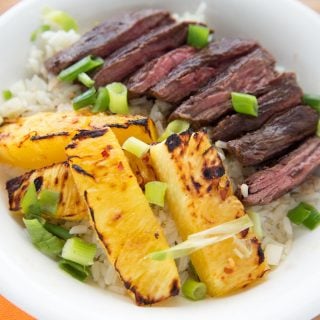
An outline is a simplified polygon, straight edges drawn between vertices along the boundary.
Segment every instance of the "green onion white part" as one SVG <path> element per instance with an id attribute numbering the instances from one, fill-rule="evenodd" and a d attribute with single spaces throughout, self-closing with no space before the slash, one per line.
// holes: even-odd
<path id="1" fill-rule="evenodd" d="M 150 145 L 149 145 L 142 141 L 134 137 L 130 137 L 123 143 L 122 148 L 123 149 L 133 154 L 139 158 L 143 157 L 148 151 L 150 149 Z"/>
<path id="2" fill-rule="evenodd" d="M 188 278 L 183 284 L 181 289 L 184 296 L 187 298 L 195 301 L 203 299 L 206 297 L 207 289 L 206 285 L 202 282 L 195 281 L 194 279 Z"/>
<path id="3" fill-rule="evenodd" d="M 46 23 L 52 27 L 61 29 L 65 31 L 73 30 L 78 31 L 78 25 L 75 19 L 67 13 L 63 11 L 51 9 L 52 8 L 45 8 L 43 11 L 43 18 Z"/>
<path id="4" fill-rule="evenodd" d="M 165 194 L 167 189 L 167 183 L 162 182 L 158 181 L 153 181 L 146 184 L 145 185 L 145 195 L 149 203 L 155 204 L 161 207 L 164 207 L 165 198 Z"/>
<path id="5" fill-rule="evenodd" d="M 158 138 L 158 142 L 161 142 L 167 139 L 170 135 L 174 134 L 178 134 L 183 132 L 189 129 L 190 125 L 189 122 L 188 122 L 184 120 L 175 120 L 171 122 L 170 122 L 166 128 L 163 134 Z"/>
<path id="6" fill-rule="evenodd" d="M 280 265 L 279 264 L 284 250 L 284 246 L 280 244 L 277 244 L 271 243 L 266 245 L 264 253 L 267 261 L 269 265 L 274 266 Z"/>
<path id="7" fill-rule="evenodd" d="M 57 211 L 59 202 L 60 200 L 60 196 L 61 196 L 59 192 L 57 192 L 49 190 L 42 190 L 39 194 L 38 199 L 40 206 L 41 210 L 43 213 L 47 213 L 53 215 L 55 215 Z"/>
<path id="8" fill-rule="evenodd" d="M 79 74 L 77 78 L 78 78 L 78 81 L 84 85 L 89 88 L 93 86 L 95 82 L 94 80 L 89 77 L 87 73 L 83 72 Z"/>
<path id="9" fill-rule="evenodd" d="M 260 215 L 255 212 L 251 210 L 248 210 L 247 213 L 252 221 L 253 223 L 253 230 L 256 236 L 260 239 L 262 239 L 263 235 L 263 230 Z"/>
<path id="10" fill-rule="evenodd" d="M 118 114 L 128 114 L 129 112 L 128 102 L 127 91 L 127 87 L 123 84 L 118 82 L 114 82 L 106 86 L 107 91 L 108 89 L 109 97 L 109 108 L 111 112 Z"/>

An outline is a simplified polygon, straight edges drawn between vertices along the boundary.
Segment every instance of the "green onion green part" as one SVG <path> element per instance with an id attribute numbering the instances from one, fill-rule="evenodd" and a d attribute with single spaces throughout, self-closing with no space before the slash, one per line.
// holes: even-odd
<path id="1" fill-rule="evenodd" d="M 248 213 L 248 215 L 252 221 L 253 223 L 253 230 L 256 236 L 260 239 L 263 237 L 263 232 L 261 220 L 260 215 L 250 210 L 246 213 Z"/>
<path id="2" fill-rule="evenodd" d="M 76 279 L 81 281 L 85 281 L 88 277 L 90 274 L 89 268 L 86 266 L 81 265 L 72 261 L 71 261 L 63 259 L 59 261 L 59 267 L 66 272 Z"/>
<path id="3" fill-rule="evenodd" d="M 95 260 L 93 260 L 97 250 L 96 246 L 94 244 L 88 243 L 81 239 L 77 237 L 73 237 L 73 238 L 67 240 L 63 248 L 62 252 L 61 257 L 67 260 L 69 260 L 85 266 L 92 265 L 94 261 Z"/>
<path id="4" fill-rule="evenodd" d="M 3 100 L 6 101 L 10 100 L 13 96 L 12 92 L 9 90 L 3 90 L 2 93 Z"/>
<path id="5" fill-rule="evenodd" d="M 303 225 L 309 229 L 312 230 L 316 229 L 320 224 L 320 215 L 318 211 L 314 212 L 315 211 L 312 211 L 309 216 L 310 217 L 306 218 L 303 222 Z"/>
<path id="6" fill-rule="evenodd" d="M 128 114 L 129 112 L 127 93 L 127 88 L 124 84 L 116 82 L 115 82 L 106 86 L 109 96 L 109 108 L 112 113 L 121 114 Z"/>
<path id="7" fill-rule="evenodd" d="M 74 64 L 63 70 L 59 73 L 58 78 L 63 81 L 70 82 L 71 82 L 77 79 L 80 74 L 83 73 L 90 71 L 99 67 L 104 63 L 104 60 L 100 58 L 94 58 L 90 55 L 80 60 Z"/>
<path id="8" fill-rule="evenodd" d="M 65 31 L 73 30 L 77 31 L 78 29 L 78 25 L 75 19 L 67 13 L 63 11 L 51 9 L 52 8 L 46 8 L 43 13 L 43 17 L 46 22 L 51 25 L 55 27 L 57 27 Z"/>
<path id="9" fill-rule="evenodd" d="M 188 45 L 192 46 L 196 48 L 203 48 L 208 45 L 209 41 L 210 30 L 207 27 L 199 25 L 194 25 L 190 24 L 188 27 L 188 32 L 187 41 Z"/>
<path id="10" fill-rule="evenodd" d="M 46 31 L 48 31 L 52 28 L 48 25 L 42 25 L 31 33 L 30 40 L 31 42 L 35 42 L 40 34 Z"/>
<path id="11" fill-rule="evenodd" d="M 58 225 L 45 222 L 43 225 L 46 230 L 52 234 L 64 240 L 67 240 L 71 238 L 72 236 L 67 229 L 64 228 Z"/>
<path id="12" fill-rule="evenodd" d="M 90 106 L 95 104 L 96 100 L 96 89 L 93 87 L 73 99 L 73 108 L 74 110 L 78 110 L 82 108 Z"/>
<path id="13" fill-rule="evenodd" d="M 205 298 L 207 293 L 207 289 L 206 285 L 202 282 L 199 282 L 194 280 L 190 278 L 188 278 L 184 283 L 182 286 L 182 291 L 183 295 L 187 298 L 195 301 L 200 300 Z"/>
<path id="14" fill-rule="evenodd" d="M 287 215 L 291 222 L 297 225 L 300 225 L 310 216 L 311 212 L 310 208 L 306 203 L 302 202 L 299 205 L 289 211 Z"/>
<path id="15" fill-rule="evenodd" d="M 91 111 L 94 113 L 104 112 L 108 110 L 109 106 L 109 94 L 107 89 L 103 87 L 101 87 L 100 89 L 99 87 L 97 98 L 94 106 Z"/>
<path id="16" fill-rule="evenodd" d="M 152 181 L 145 184 L 145 195 L 149 203 L 155 204 L 161 207 L 164 207 L 165 197 L 166 192 L 167 188 L 167 183 L 162 182 L 158 181 Z"/>
<path id="17" fill-rule="evenodd" d="M 59 192 L 57 192 L 49 190 L 42 190 L 39 194 L 39 202 L 41 210 L 41 212 L 46 213 L 53 215 L 55 215 L 57 211 L 60 198 L 60 196 L 61 196 Z"/>
<path id="18" fill-rule="evenodd" d="M 304 104 L 306 104 L 313 108 L 320 113 L 320 95 L 312 94 L 304 94 L 303 99 Z"/>
<path id="19" fill-rule="evenodd" d="M 39 217 L 41 213 L 41 209 L 38 200 L 36 188 L 34 182 L 30 183 L 20 203 L 21 209 L 22 211 L 28 219 L 33 218 Z"/>
<path id="20" fill-rule="evenodd" d="M 147 153 L 150 147 L 149 145 L 142 141 L 134 137 L 130 137 L 123 143 L 122 148 L 123 149 L 133 154 L 139 158 L 140 158 Z"/>
<path id="21" fill-rule="evenodd" d="M 316 135 L 319 137 L 320 137 L 320 120 L 319 118 L 317 125 Z"/>
<path id="22" fill-rule="evenodd" d="M 165 140 L 171 135 L 176 133 L 177 134 L 181 133 L 189 129 L 190 125 L 189 122 L 188 122 L 184 120 L 175 120 L 171 122 L 170 122 L 167 127 L 163 134 L 158 138 L 158 142 L 161 142 Z"/>
<path id="23" fill-rule="evenodd" d="M 89 88 L 90 88 L 94 85 L 95 81 L 88 76 L 85 72 L 83 72 L 78 75 L 78 81 L 84 85 L 85 86 Z"/>
<path id="24" fill-rule="evenodd" d="M 54 257 L 60 255 L 61 252 L 64 245 L 64 241 L 53 235 L 45 229 L 39 220 L 35 219 L 30 220 L 26 219 L 22 219 L 26 227 L 32 242 L 40 251 L 49 256 Z"/>
<path id="25" fill-rule="evenodd" d="M 256 117 L 258 116 L 258 102 L 256 97 L 252 95 L 241 93 L 236 92 L 232 92 L 231 95 L 231 99 L 232 105 L 235 111 L 242 114 L 249 115 Z"/>

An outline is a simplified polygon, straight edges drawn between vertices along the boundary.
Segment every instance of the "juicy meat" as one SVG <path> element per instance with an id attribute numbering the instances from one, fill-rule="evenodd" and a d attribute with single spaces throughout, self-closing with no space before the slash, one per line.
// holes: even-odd
<path id="1" fill-rule="evenodd" d="M 225 70 L 224 70 L 212 81 L 202 89 L 195 95 L 191 97 L 173 112 L 170 118 L 175 119 L 179 118 L 187 120 L 200 125 L 207 125 L 217 120 L 222 116 L 232 111 L 230 99 L 230 91 L 250 92 L 254 91 L 270 82 L 275 76 L 274 67 L 275 60 L 268 52 L 261 48 L 258 48 L 251 53 L 238 59 Z"/>
<path id="2" fill-rule="evenodd" d="M 301 103 L 302 91 L 296 81 L 295 73 L 283 73 L 272 81 L 262 89 L 255 92 L 253 94 L 258 97 L 259 111 L 258 117 L 255 117 L 238 114 L 229 115 L 219 122 L 217 126 L 213 128 L 211 135 L 212 141 L 220 140 L 227 141 L 239 137 L 248 132 L 253 131 L 259 128 L 275 114 L 280 113 L 288 109 Z"/>
<path id="3" fill-rule="evenodd" d="M 153 60 L 148 63 L 134 74 L 130 78 L 127 83 L 127 86 L 131 94 L 136 95 L 140 95 L 145 93 L 152 87 L 165 77 L 176 67 L 185 60 L 191 57 L 195 52 L 195 48 L 188 46 L 184 46 L 177 49 L 173 50 L 162 56 Z"/>
<path id="4" fill-rule="evenodd" d="M 248 133 L 242 137 L 236 140 L 232 140 L 227 143 L 228 150 L 235 155 L 242 164 L 246 166 L 259 164 L 269 159 L 279 155 L 285 150 L 296 142 L 300 141 L 306 137 L 315 133 L 317 127 L 318 115 L 315 110 L 307 106 L 298 106 L 272 119 L 268 122 L 260 129 L 251 133 Z"/>
<path id="5" fill-rule="evenodd" d="M 173 21 L 169 12 L 161 10 L 149 9 L 145 9 L 137 11 L 123 14 L 123 15 L 113 18 L 107 20 L 82 36 L 74 45 L 58 53 L 46 61 L 46 68 L 50 71 L 56 74 L 73 63 L 90 54 L 96 56 L 105 57 L 121 47 L 134 40 L 156 27 Z"/>
<path id="6" fill-rule="evenodd" d="M 186 60 L 171 72 L 168 77 L 159 82 L 151 91 L 154 96 L 162 100 L 173 103 L 177 103 L 197 90 L 208 82 L 221 68 L 221 64 L 252 51 L 258 44 L 252 40 L 230 39 L 226 39 L 226 38 L 219 41 L 210 43 L 208 47 L 200 51 L 191 58 Z"/>
<path id="7" fill-rule="evenodd" d="M 277 199 L 286 193 L 290 191 L 302 183 L 320 164 L 320 139 L 317 137 L 312 137 L 300 145 L 301 146 L 285 157 L 281 159 L 279 163 L 274 166 L 255 173 L 245 180 L 245 182 L 249 187 L 249 196 L 241 199 L 245 204 L 252 205 L 258 205 L 267 204 Z M 238 191 L 238 194 L 241 198 L 241 192 Z"/>
<path id="8" fill-rule="evenodd" d="M 163 26 L 153 30 L 149 33 L 145 35 L 114 52 L 111 56 L 106 59 L 104 65 L 101 70 L 98 71 L 94 77 L 97 87 L 102 86 L 115 81 L 121 81 L 132 73 L 151 60 L 162 55 L 168 51 L 177 48 L 186 42 L 188 24 L 183 22 L 184 23 L 173 23 L 169 25 Z"/>

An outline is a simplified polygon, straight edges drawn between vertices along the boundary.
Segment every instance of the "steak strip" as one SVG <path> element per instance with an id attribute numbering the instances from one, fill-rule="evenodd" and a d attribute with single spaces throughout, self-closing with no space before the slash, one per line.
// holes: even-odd
<path id="1" fill-rule="evenodd" d="M 227 147 L 230 152 L 234 154 L 241 163 L 246 166 L 259 164 L 269 159 L 280 155 L 282 152 L 295 143 L 315 133 L 317 127 L 318 115 L 315 110 L 307 106 L 298 106 L 272 119 L 261 128 L 258 130 L 247 134 L 236 140 L 232 140 L 227 143 Z"/>
<path id="2" fill-rule="evenodd" d="M 137 11 L 123 14 L 117 17 L 109 19 L 94 28 L 85 34 L 74 44 L 70 47 L 64 50 L 59 52 L 55 55 L 47 60 L 45 64 L 48 71 L 52 72 L 56 74 L 67 67 L 86 56 L 91 54 L 96 56 L 105 57 L 121 47 L 138 38 L 152 29 L 161 25 L 174 22 L 168 11 L 149 9 L 145 9 Z"/>
<path id="3" fill-rule="evenodd" d="M 221 70 L 221 64 L 222 64 L 228 61 L 230 65 L 230 60 L 245 54 L 257 47 L 257 43 L 252 40 L 230 39 L 225 38 L 219 41 L 211 43 L 192 57 L 186 60 L 171 72 L 168 77 L 159 82 L 151 91 L 151 94 L 160 99 L 172 103 L 177 103 L 197 90 L 204 85 L 215 75 Z M 226 69 L 226 65 L 222 67 Z"/>
<path id="4" fill-rule="evenodd" d="M 181 23 L 176 23 L 160 27 L 156 29 L 123 47 L 118 50 L 105 60 L 104 66 L 98 71 L 94 77 L 96 87 L 99 87 L 115 81 L 121 81 L 146 63 L 153 59 L 162 55 L 168 51 L 177 48 L 186 42 L 188 26 L 189 25 L 183 22 Z"/>
<path id="5" fill-rule="evenodd" d="M 171 120 L 179 118 L 184 119 L 198 125 L 207 125 L 217 120 L 222 116 L 232 111 L 230 96 L 230 91 L 249 92 L 254 91 L 264 86 L 272 80 L 275 76 L 274 66 L 275 62 L 274 58 L 266 51 L 262 48 L 258 48 L 249 54 L 238 59 L 212 81 L 202 89 L 200 89 L 198 93 L 187 100 L 170 115 Z"/>
<path id="6" fill-rule="evenodd" d="M 165 77 L 176 67 L 185 60 L 193 56 L 196 51 L 195 48 L 188 46 L 183 46 L 167 53 L 160 57 L 153 60 L 148 63 L 134 74 L 130 78 L 127 83 L 127 87 L 131 94 L 132 95 L 141 95 L 145 93 L 152 87 Z"/>
<path id="7" fill-rule="evenodd" d="M 281 159 L 279 163 L 272 167 L 255 173 L 246 179 L 245 182 L 249 187 L 249 197 L 242 198 L 241 193 L 238 189 L 238 196 L 240 196 L 243 202 L 248 205 L 259 205 L 268 204 L 290 191 L 302 183 L 320 164 L 320 139 L 317 137 L 313 137 L 302 143 L 296 150 L 295 150 L 288 155 Z"/>
<path id="8" fill-rule="evenodd" d="M 227 116 L 214 127 L 211 133 L 211 137 L 213 141 L 219 140 L 226 141 L 239 137 L 248 132 L 253 131 L 259 128 L 271 118 L 275 114 L 288 110 L 288 109 L 301 103 L 303 93 L 297 83 L 295 74 L 291 73 L 283 73 L 271 82 L 264 88 L 253 93 L 253 95 L 258 97 L 259 110 L 258 117 L 247 116 L 240 114 L 235 114 Z"/>

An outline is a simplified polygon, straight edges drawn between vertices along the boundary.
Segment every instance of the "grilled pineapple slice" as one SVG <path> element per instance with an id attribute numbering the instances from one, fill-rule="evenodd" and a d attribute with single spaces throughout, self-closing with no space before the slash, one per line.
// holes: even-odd
<path id="1" fill-rule="evenodd" d="M 57 164 L 51 166 L 26 173 L 23 175 L 10 180 L 7 182 L 6 186 L 8 193 L 10 210 L 15 211 L 20 211 L 20 203 L 30 183 L 34 181 L 37 191 L 45 189 L 55 191 L 60 193 L 60 198 L 57 211 L 55 215 L 47 215 L 46 218 L 56 220 L 61 219 L 71 221 L 82 220 L 87 217 L 87 206 L 80 196 L 75 186 L 74 180 L 70 171 L 68 163 L 66 161 L 65 163 Z"/>
<path id="2" fill-rule="evenodd" d="M 152 146 L 150 150 L 152 162 L 159 180 L 168 183 L 167 196 L 168 206 L 177 225 L 178 230 L 184 241 L 189 235 L 240 217 L 245 214 L 243 206 L 233 193 L 230 181 L 226 174 L 220 159 L 215 149 L 211 145 L 207 136 L 203 131 L 192 134 L 187 132 L 179 135 L 172 135 L 163 143 Z M 192 262 L 200 278 L 208 286 L 208 293 L 212 296 L 225 295 L 235 290 L 246 286 L 264 275 L 267 268 L 262 249 L 258 240 L 251 230 L 241 233 L 240 238 L 246 239 L 251 242 L 252 251 L 249 257 L 241 259 L 235 253 L 235 245 L 233 239 L 228 239 L 200 250 L 191 255 Z"/>
<path id="3" fill-rule="evenodd" d="M 91 222 L 95 229 L 111 263 L 113 264 L 131 297 L 133 297 L 138 305 L 152 304 L 163 300 L 178 293 L 180 284 L 176 265 L 172 259 L 161 262 L 143 258 L 151 252 L 167 248 L 168 245 L 160 225 L 156 219 L 143 193 L 113 132 L 109 128 L 101 130 L 81 132 L 76 136 L 66 150 L 76 185 L 81 195 L 86 202 L 90 212 Z"/>
<path id="4" fill-rule="evenodd" d="M 121 144 L 128 138 L 133 136 L 147 143 L 153 142 L 157 136 L 153 122 L 149 118 L 138 116 L 107 116 L 103 114 L 93 115 L 89 115 L 70 112 L 52 113 L 48 112 L 46 113 L 39 113 L 29 117 L 19 118 L 11 121 L 0 127 L 0 162 L 7 163 L 16 166 L 28 169 L 36 169 L 51 165 L 51 164 L 66 161 L 66 157 L 64 149 L 70 142 L 74 133 L 80 129 L 90 129 L 101 128 L 107 126 L 112 127 L 112 130 Z"/>

